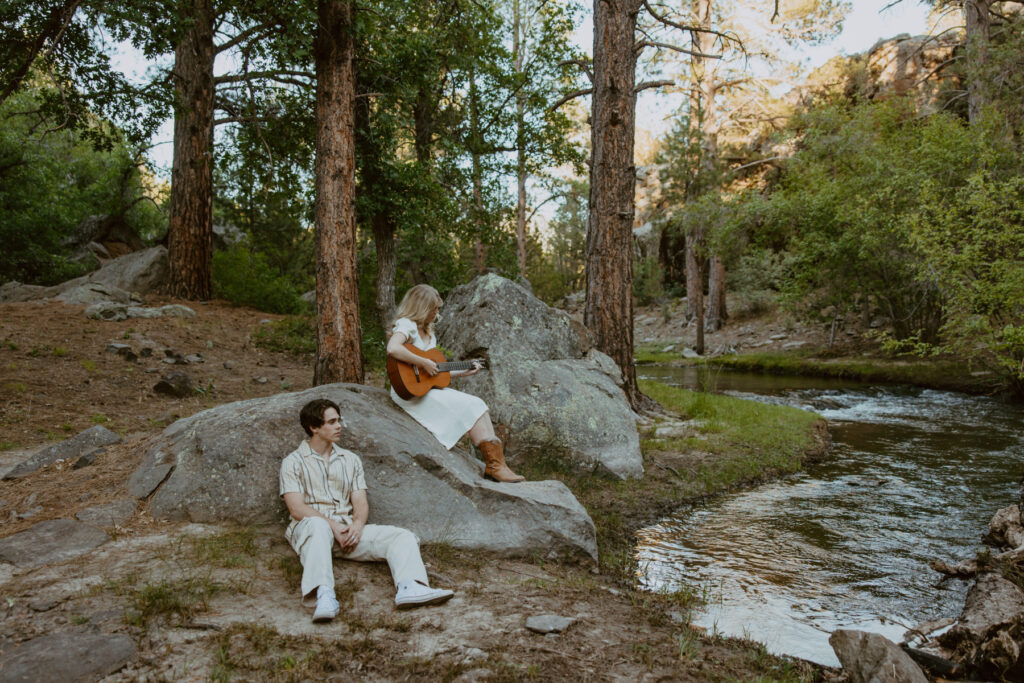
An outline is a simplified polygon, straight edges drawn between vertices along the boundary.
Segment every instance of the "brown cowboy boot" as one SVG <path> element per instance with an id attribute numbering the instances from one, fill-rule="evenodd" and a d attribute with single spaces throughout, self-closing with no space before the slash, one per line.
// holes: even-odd
<path id="1" fill-rule="evenodd" d="M 502 442 L 498 440 L 480 442 L 477 446 L 482 454 L 485 465 L 484 476 L 498 482 L 512 483 L 524 481 L 525 477 L 516 474 L 506 464 L 503 452 Z"/>

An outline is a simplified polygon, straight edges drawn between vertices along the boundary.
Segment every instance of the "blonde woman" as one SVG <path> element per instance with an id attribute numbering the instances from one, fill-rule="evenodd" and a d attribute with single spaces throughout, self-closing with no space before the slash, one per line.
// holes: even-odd
<path id="1" fill-rule="evenodd" d="M 483 456 L 485 464 L 485 476 L 499 482 L 518 482 L 526 479 L 511 470 L 505 462 L 502 443 L 495 434 L 486 403 L 478 397 L 449 388 L 433 388 L 421 397 L 407 400 L 400 397 L 392 387 L 390 394 L 393 400 L 411 416 L 432 433 L 449 450 L 467 432 Z M 408 343 L 425 352 L 436 347 L 434 324 L 443 302 L 437 291 L 429 285 L 421 284 L 413 287 L 405 294 L 398 308 L 392 332 L 387 345 L 387 354 L 396 360 L 417 367 L 431 377 L 437 375 L 439 366 L 432 360 L 418 355 L 406 348 Z M 479 371 L 480 366 L 476 363 L 470 370 L 452 373 L 452 377 L 472 375 Z"/>

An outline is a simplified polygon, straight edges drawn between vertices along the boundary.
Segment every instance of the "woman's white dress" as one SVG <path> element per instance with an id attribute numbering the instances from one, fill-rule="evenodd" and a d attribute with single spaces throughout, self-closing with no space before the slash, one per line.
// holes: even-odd
<path id="1" fill-rule="evenodd" d="M 442 389 L 434 388 L 421 397 L 408 400 L 401 399 L 392 387 L 389 393 L 394 401 L 418 422 L 431 432 L 447 449 L 451 449 L 455 444 L 476 422 L 488 409 L 486 403 L 478 397 L 448 387 Z M 436 338 L 432 335 L 424 340 L 420 334 L 417 324 L 408 318 L 400 318 L 394 323 L 393 333 L 403 333 L 416 348 L 426 351 L 436 347 Z"/>

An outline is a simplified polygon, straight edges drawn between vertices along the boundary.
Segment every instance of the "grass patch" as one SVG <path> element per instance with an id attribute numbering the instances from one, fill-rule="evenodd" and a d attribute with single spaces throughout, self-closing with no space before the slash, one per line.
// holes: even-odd
<path id="1" fill-rule="evenodd" d="M 94 424 L 103 424 L 109 422 L 109 418 L 102 414 L 94 414 L 91 419 Z"/>
<path id="2" fill-rule="evenodd" d="M 28 387 L 26 383 L 20 382 L 8 382 L 3 385 L 4 389 L 16 393 L 21 393 L 27 391 Z"/>
<path id="3" fill-rule="evenodd" d="M 777 375 L 823 377 L 877 383 L 891 383 L 978 393 L 987 393 L 1001 388 L 1000 379 L 994 374 L 972 376 L 970 367 L 965 361 L 942 359 L 850 358 L 826 358 L 812 357 L 809 351 L 788 353 L 758 353 L 720 356 L 700 361 L 712 366 L 747 372 Z"/>
<path id="4" fill-rule="evenodd" d="M 390 639 L 373 639 L 365 635 L 337 637 L 322 640 L 316 637 L 285 635 L 265 626 L 250 623 L 234 625 L 218 634 L 213 642 L 217 663 L 210 677 L 212 681 L 246 680 L 285 681 L 322 680 L 345 676 L 361 680 L 381 679 L 451 681 L 464 671 L 465 665 L 443 655 L 429 658 L 410 658 L 403 655 L 404 646 L 393 646 Z"/>
<path id="5" fill-rule="evenodd" d="M 298 356 L 314 355 L 316 351 L 316 341 L 315 318 L 309 315 L 293 315 L 271 323 L 260 325 L 253 334 L 254 345 L 267 350 L 287 353 Z"/>
<path id="6" fill-rule="evenodd" d="M 668 345 L 664 344 L 647 344 L 641 345 L 635 349 L 634 354 L 635 359 L 638 364 L 669 363 L 675 362 L 682 359 L 681 351 L 684 345 L 676 344 L 674 349 L 670 351 L 663 351 Z"/>
<path id="7" fill-rule="evenodd" d="M 86 359 L 80 361 L 81 366 L 88 372 L 92 373 L 97 371 L 96 365 L 94 361 Z"/>
<path id="8" fill-rule="evenodd" d="M 226 568 L 254 567 L 259 554 L 255 532 L 249 528 L 230 529 L 223 533 L 211 536 L 186 536 L 180 540 L 192 561 L 203 566 L 214 566 Z"/>
<path id="9" fill-rule="evenodd" d="M 55 348 L 51 352 L 54 357 L 62 357 L 67 356 L 68 352 L 64 347 L 59 346 Z"/>
<path id="10" fill-rule="evenodd" d="M 179 580 L 163 580 L 153 583 L 138 585 L 130 577 L 111 587 L 114 593 L 128 598 L 129 608 L 125 613 L 124 619 L 128 624 L 146 628 L 152 620 L 157 619 L 172 623 L 187 623 L 194 615 L 207 611 L 212 598 L 228 587 L 206 577 L 191 577 Z"/>

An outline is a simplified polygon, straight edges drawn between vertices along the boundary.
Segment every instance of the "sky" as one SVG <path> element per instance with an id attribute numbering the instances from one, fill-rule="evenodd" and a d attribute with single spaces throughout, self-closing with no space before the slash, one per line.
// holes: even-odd
<path id="1" fill-rule="evenodd" d="M 850 55 L 867 50 L 880 39 L 893 37 L 902 33 L 916 35 L 928 32 L 928 9 L 916 0 L 903 0 L 893 7 L 884 9 L 893 0 L 852 0 L 853 9 L 846 19 L 842 32 L 836 39 L 825 44 L 804 50 L 801 57 L 808 68 L 817 67 L 837 55 Z M 673 113 L 678 106 L 679 98 L 649 89 L 639 94 L 637 107 L 638 142 L 658 138 L 668 131 Z M 165 177 L 170 175 L 173 129 L 172 122 L 167 121 L 154 137 L 150 157 L 158 174 Z M 115 62 L 123 71 L 141 78 L 152 65 L 144 60 L 130 45 L 123 45 L 116 51 Z M 588 13 L 575 34 L 575 39 L 585 51 L 591 52 L 593 27 Z"/>

